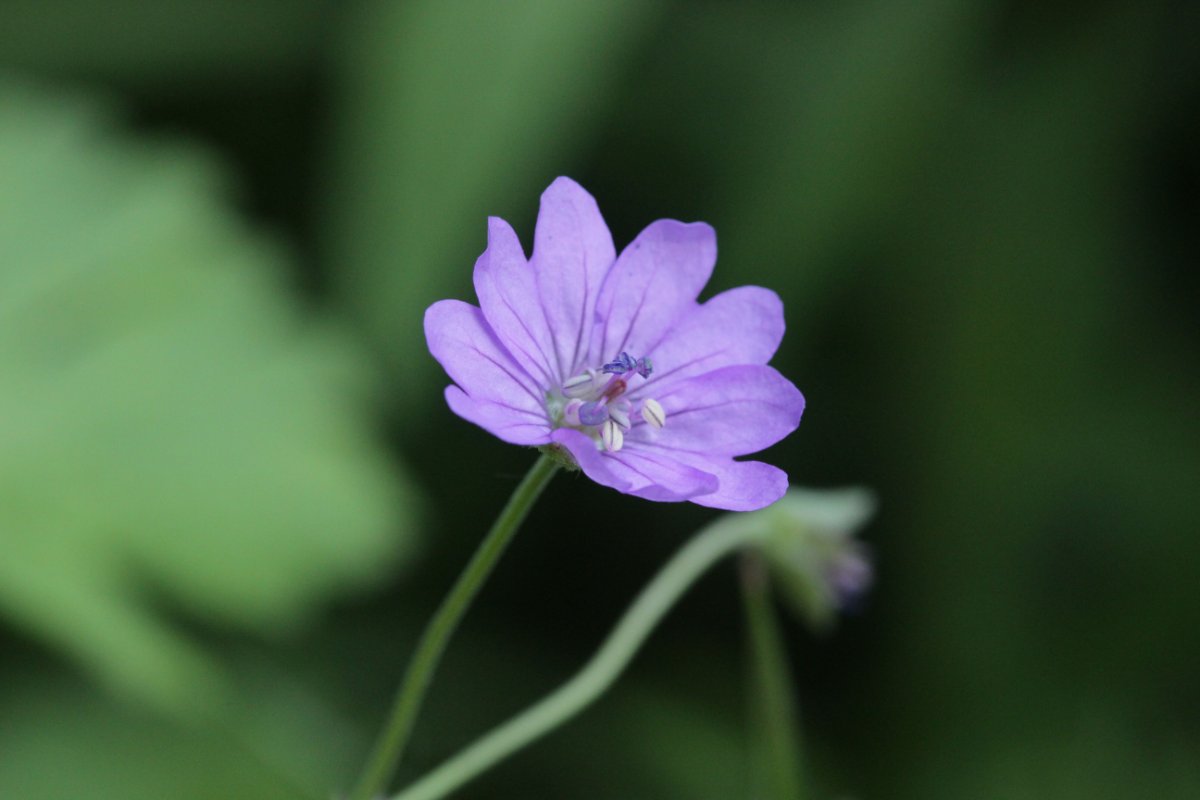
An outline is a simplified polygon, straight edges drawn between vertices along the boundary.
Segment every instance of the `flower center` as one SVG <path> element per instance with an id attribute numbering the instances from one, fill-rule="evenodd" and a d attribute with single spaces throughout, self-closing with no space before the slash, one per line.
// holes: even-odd
<path id="1" fill-rule="evenodd" d="M 623 351 L 617 358 L 605 364 L 598 370 L 590 369 L 565 381 L 562 387 L 562 398 L 548 398 L 548 407 L 557 425 L 576 428 L 588 434 L 608 452 L 617 452 L 623 447 L 625 434 L 635 423 L 630 416 L 634 404 L 624 396 L 629 390 L 631 381 L 638 377 L 644 381 L 654 371 L 650 358 L 640 357 L 635 359 Z M 650 398 L 641 399 L 638 411 L 642 421 L 657 429 L 665 427 L 666 415 L 660 403 Z"/>

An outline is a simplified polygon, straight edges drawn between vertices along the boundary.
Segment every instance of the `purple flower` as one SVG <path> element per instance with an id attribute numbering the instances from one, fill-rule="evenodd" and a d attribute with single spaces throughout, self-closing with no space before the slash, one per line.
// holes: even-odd
<path id="1" fill-rule="evenodd" d="M 774 444 L 798 427 L 805 401 L 794 385 L 767 364 L 785 332 L 782 305 L 776 293 L 754 286 L 735 288 L 698 304 L 697 297 L 711 275 L 716 259 L 715 231 L 707 224 L 660 220 L 649 225 L 619 256 L 594 199 L 571 179 L 559 178 L 542 194 L 532 257 L 528 261 L 513 229 L 501 219 L 489 218 L 488 247 L 475 264 L 474 283 L 481 307 L 454 300 L 438 301 L 425 312 L 425 331 L 430 350 L 454 382 L 444 393 L 453 412 L 513 444 L 563 448 L 592 480 L 622 492 L 657 501 L 684 501 L 730 510 L 754 510 L 771 504 L 787 490 L 787 475 L 762 462 L 733 460 Z"/>

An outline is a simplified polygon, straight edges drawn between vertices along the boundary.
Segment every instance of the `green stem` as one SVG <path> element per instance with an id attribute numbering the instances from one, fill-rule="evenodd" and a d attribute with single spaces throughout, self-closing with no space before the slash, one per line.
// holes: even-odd
<path id="1" fill-rule="evenodd" d="M 753 671 L 752 709 L 757 755 L 756 762 L 763 786 L 761 796 L 775 800 L 804 800 L 806 794 L 803 776 L 801 739 L 795 715 L 795 699 L 788 673 L 788 664 L 776 613 L 771 603 L 769 579 L 766 565 L 758 554 L 748 554 L 743 559 L 741 567 L 741 582 Z"/>
<path id="2" fill-rule="evenodd" d="M 554 692 L 492 731 L 395 796 L 392 800 L 436 800 L 445 796 L 518 750 L 567 721 L 597 698 L 614 683 L 652 631 L 683 593 L 711 566 L 728 553 L 761 537 L 758 527 L 719 522 L 700 534 L 678 552 L 639 595 L 594 656 L 580 672 Z"/>
<path id="3" fill-rule="evenodd" d="M 370 800 L 379 796 L 387 787 L 401 758 L 430 682 L 449 639 L 477 593 L 537 499 L 557 470 L 557 463 L 551 456 L 543 454 L 533 466 L 513 494 L 437 611 L 425 628 L 396 695 L 388 721 L 378 740 L 349 800 Z"/>

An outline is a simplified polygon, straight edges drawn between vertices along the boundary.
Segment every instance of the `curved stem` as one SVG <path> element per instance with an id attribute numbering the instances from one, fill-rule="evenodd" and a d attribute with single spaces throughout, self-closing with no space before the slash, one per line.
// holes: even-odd
<path id="1" fill-rule="evenodd" d="M 763 786 L 760 796 L 774 800 L 803 800 L 806 795 L 803 774 L 801 738 L 795 712 L 796 702 L 788 672 L 788 663 L 777 616 L 771 600 L 767 567 L 760 555 L 747 553 L 741 563 L 741 582 L 752 664 L 752 729 L 755 734 L 755 761 Z"/>
<path id="2" fill-rule="evenodd" d="M 424 630 L 396 695 L 388 721 L 378 740 L 349 800 L 372 800 L 385 790 L 400 760 L 434 672 L 449 639 L 477 593 L 536 500 L 558 469 L 553 457 L 543 454 L 518 486 L 488 533 Z"/>
<path id="3" fill-rule="evenodd" d="M 681 549 L 640 594 L 587 665 L 570 680 L 545 698 L 492 731 L 395 796 L 392 800 L 438 800 L 518 750 L 565 722 L 592 702 L 613 684 L 655 627 L 685 591 L 711 566 L 726 554 L 762 536 L 755 526 L 722 523 L 712 526 Z"/>

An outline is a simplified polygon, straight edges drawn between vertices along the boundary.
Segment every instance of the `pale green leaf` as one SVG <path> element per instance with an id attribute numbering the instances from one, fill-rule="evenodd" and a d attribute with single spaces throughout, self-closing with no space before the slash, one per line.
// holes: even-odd
<path id="1" fill-rule="evenodd" d="M 405 551 L 408 530 L 404 482 L 375 439 L 370 420 L 369 366 L 334 325 L 305 315 L 284 281 L 285 259 L 279 249 L 251 234 L 219 201 L 219 171 L 194 149 L 122 139 L 92 106 L 39 93 L 28 87 L 0 84 L 0 452 L 0 613 L 67 651 L 116 684 L 162 703 L 195 702 L 215 680 L 203 654 L 162 620 L 163 605 L 199 619 L 263 632 L 295 624 L 334 593 L 382 574 Z"/>
<path id="2" fill-rule="evenodd" d="M 7 670 L 0 682 L 0 701 L 4 722 L 0 727 L 0 797 L 27 800 L 223 800 L 248 797 L 257 800 L 322 800 L 329 797 L 341 766 L 325 752 L 299 748 L 284 738 L 269 738 L 266 731 L 236 724 L 221 728 L 183 723 L 114 701 L 56 673 L 32 675 L 28 670 Z M 311 739 L 320 740 L 334 732 L 317 726 L 331 722 L 327 717 L 305 717 L 267 697 L 258 696 L 253 705 L 313 727 L 307 731 Z"/>

